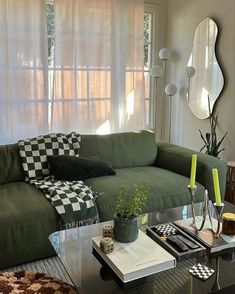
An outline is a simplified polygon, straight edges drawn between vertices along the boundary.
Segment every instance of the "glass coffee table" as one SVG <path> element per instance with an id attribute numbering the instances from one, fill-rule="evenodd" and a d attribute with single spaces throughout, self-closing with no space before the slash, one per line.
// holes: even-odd
<path id="1" fill-rule="evenodd" d="M 235 249 L 227 253 L 222 254 L 217 257 L 211 258 L 204 256 L 178 261 L 175 268 L 147 277 L 141 285 L 133 288 L 123 290 L 109 275 L 103 275 L 101 270 L 102 266 L 92 253 L 92 237 L 101 235 L 104 224 L 114 224 L 110 221 L 102 223 L 71 229 L 56 232 L 50 235 L 49 239 L 59 258 L 75 286 L 80 294 L 100 293 L 104 294 L 109 293 L 154 293 L 181 293 L 179 294 L 188 293 L 208 293 L 235 284 Z M 144 232 L 147 226 L 174 221 L 191 217 L 191 206 L 183 206 L 166 210 L 149 213 L 141 216 L 142 229 Z M 202 281 L 194 277 L 188 273 L 188 269 L 198 262 L 202 263 L 214 269 L 215 273 L 207 281 Z M 235 206 L 226 202 L 224 211 L 229 212 L 235 212 Z M 201 214 L 203 203 L 198 203 L 196 206 L 196 215 Z"/>

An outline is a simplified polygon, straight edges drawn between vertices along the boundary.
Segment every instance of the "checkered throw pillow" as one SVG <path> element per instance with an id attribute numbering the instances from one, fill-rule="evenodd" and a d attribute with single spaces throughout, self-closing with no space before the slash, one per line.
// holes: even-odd
<path id="1" fill-rule="evenodd" d="M 79 156 L 80 140 L 81 139 L 80 135 L 74 132 L 70 132 L 72 133 L 66 135 L 61 133 L 54 133 L 33 138 L 24 140 L 20 140 L 18 143 L 19 152 L 22 162 L 24 172 L 25 172 L 26 180 L 37 178 L 35 179 L 41 179 L 44 177 L 49 175 L 49 168 L 47 158 L 48 155 L 69 155 L 73 156 L 75 155 Z"/>

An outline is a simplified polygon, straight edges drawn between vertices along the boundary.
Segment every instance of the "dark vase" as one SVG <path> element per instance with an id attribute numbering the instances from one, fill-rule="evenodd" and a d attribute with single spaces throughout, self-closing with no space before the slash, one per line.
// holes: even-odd
<path id="1" fill-rule="evenodd" d="M 139 221 L 138 217 L 132 218 L 134 219 L 122 218 L 115 216 L 114 219 L 114 231 L 115 239 L 119 242 L 126 243 L 135 241 L 138 237 L 139 229 Z"/>

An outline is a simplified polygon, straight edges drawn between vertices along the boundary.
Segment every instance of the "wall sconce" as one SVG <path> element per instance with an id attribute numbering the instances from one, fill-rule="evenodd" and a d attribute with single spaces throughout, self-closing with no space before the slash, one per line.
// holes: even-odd
<path id="1" fill-rule="evenodd" d="M 186 70 L 188 78 L 187 94 L 187 101 L 189 102 L 190 87 L 191 79 L 195 74 L 196 71 L 194 67 L 192 66 L 187 66 Z"/>
<path id="2" fill-rule="evenodd" d="M 169 119 L 169 142 L 171 142 L 171 123 L 172 107 L 172 97 L 176 94 L 177 90 L 177 86 L 174 84 L 167 84 L 165 88 L 165 91 L 166 95 L 170 97 L 170 102 Z"/>

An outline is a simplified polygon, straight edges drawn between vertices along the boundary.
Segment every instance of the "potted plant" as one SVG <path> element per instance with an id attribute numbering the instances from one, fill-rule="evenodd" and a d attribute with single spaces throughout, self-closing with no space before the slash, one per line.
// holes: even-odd
<path id="1" fill-rule="evenodd" d="M 226 136 L 228 132 L 226 132 L 224 136 L 218 141 L 217 137 L 216 130 L 218 119 L 218 114 L 216 115 L 213 114 L 210 107 L 210 103 L 209 96 L 208 97 L 208 102 L 209 116 L 210 128 L 211 132 L 206 133 L 204 137 L 200 129 L 199 128 L 200 135 L 204 143 L 204 144 L 200 151 L 201 153 L 205 148 L 205 154 L 213 156 L 217 158 L 219 158 L 219 155 L 225 148 L 220 149 L 222 143 Z"/>
<path id="2" fill-rule="evenodd" d="M 118 198 L 116 203 L 114 221 L 114 231 L 115 239 L 120 242 L 126 243 L 135 241 L 138 237 L 139 229 L 139 221 L 138 216 L 142 213 L 142 209 L 146 204 L 149 193 L 146 183 L 142 183 L 135 186 L 134 191 L 130 194 L 125 191 L 124 187 L 120 188 Z"/>

